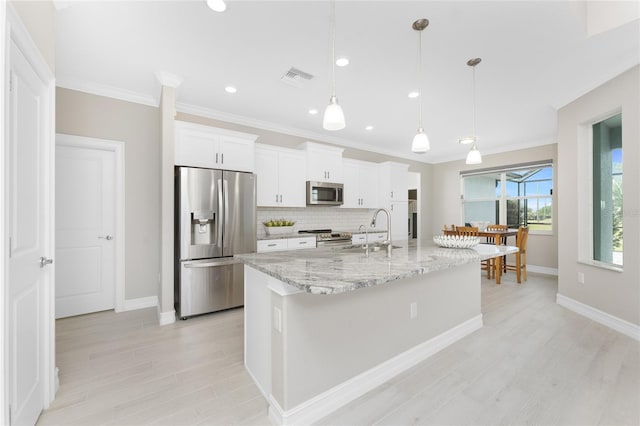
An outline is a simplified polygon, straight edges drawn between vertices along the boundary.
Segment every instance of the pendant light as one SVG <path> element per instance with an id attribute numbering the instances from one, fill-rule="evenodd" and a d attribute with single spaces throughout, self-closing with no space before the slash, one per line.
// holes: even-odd
<path id="1" fill-rule="evenodd" d="M 475 76 L 475 67 L 481 62 L 481 58 L 473 58 L 467 61 L 468 66 L 472 67 L 473 73 L 473 79 L 472 83 L 473 93 L 473 136 L 463 138 L 459 140 L 459 143 L 464 144 L 473 144 L 470 150 L 467 155 L 466 160 L 466 164 L 482 164 L 482 157 L 480 152 L 477 148 L 476 119 L 476 99 Z"/>
<path id="2" fill-rule="evenodd" d="M 224 12 L 226 9 L 226 5 L 224 1 L 225 0 L 207 0 L 206 2 L 209 8 L 217 12 Z"/>
<path id="3" fill-rule="evenodd" d="M 331 0 L 331 30 L 332 52 L 332 88 L 329 105 L 325 109 L 323 121 L 323 129 L 332 131 L 344 129 L 346 125 L 344 114 L 335 94 L 335 61 L 336 63 L 335 54 L 335 1 Z"/>
<path id="4" fill-rule="evenodd" d="M 423 101 L 421 79 L 422 81 L 422 51 L 421 42 L 422 32 L 429 24 L 429 20 L 424 18 L 415 21 L 412 25 L 413 29 L 418 32 L 418 68 L 419 96 L 418 94 L 419 102 L 419 120 L 417 134 L 414 136 L 412 144 L 412 152 L 417 153 L 426 153 L 430 148 L 430 143 L 427 135 L 424 131 L 422 124 L 422 105 Z"/>

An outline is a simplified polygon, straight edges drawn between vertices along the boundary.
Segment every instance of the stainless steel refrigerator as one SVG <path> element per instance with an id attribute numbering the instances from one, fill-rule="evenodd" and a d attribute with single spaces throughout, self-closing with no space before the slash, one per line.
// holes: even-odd
<path id="1" fill-rule="evenodd" d="M 243 264 L 233 258 L 234 254 L 256 252 L 256 182 L 254 174 L 239 172 L 183 167 L 177 167 L 176 172 L 176 190 L 175 194 L 176 208 L 176 254 L 174 295 L 177 315 L 181 318 L 222 310 L 243 305 L 244 289 Z"/>

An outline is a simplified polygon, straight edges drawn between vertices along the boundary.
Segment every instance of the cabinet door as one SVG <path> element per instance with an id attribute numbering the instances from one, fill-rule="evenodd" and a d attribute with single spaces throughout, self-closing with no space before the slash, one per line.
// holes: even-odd
<path id="1" fill-rule="evenodd" d="M 378 179 L 377 172 L 378 169 L 376 165 L 361 164 L 358 178 L 360 191 L 360 196 L 361 200 L 360 207 L 365 208 L 375 208 L 380 207 L 378 201 L 378 194 L 379 190 L 376 184 Z"/>
<path id="2" fill-rule="evenodd" d="M 390 173 L 391 193 L 391 197 L 392 201 L 408 201 L 408 169 L 403 167 L 393 166 L 395 167 L 391 167 Z"/>
<path id="3" fill-rule="evenodd" d="M 306 157 L 304 153 L 297 153 L 286 151 L 279 152 L 278 171 L 278 185 L 280 197 L 280 202 L 279 206 L 286 207 L 306 207 L 306 187 L 305 183 L 306 169 Z"/>
<path id="4" fill-rule="evenodd" d="M 391 221 L 392 241 L 400 241 L 408 239 L 408 234 L 409 230 L 408 226 L 408 202 L 391 202 Z"/>
<path id="5" fill-rule="evenodd" d="M 342 177 L 342 157 L 340 153 L 334 153 L 329 151 L 317 150 L 308 150 L 307 154 L 308 174 L 308 180 L 315 181 L 341 183 Z"/>
<path id="6" fill-rule="evenodd" d="M 174 161 L 175 165 L 184 166 L 210 168 L 218 168 L 216 161 L 216 154 L 218 150 L 218 141 L 209 133 L 194 129 L 180 127 L 176 123 Z"/>
<path id="7" fill-rule="evenodd" d="M 279 200 L 278 179 L 279 172 L 278 169 L 278 152 L 267 149 L 256 148 L 255 153 L 256 165 L 255 170 L 257 177 L 257 206 L 267 207 L 280 206 Z"/>
<path id="8" fill-rule="evenodd" d="M 360 202 L 361 198 L 360 185 L 360 165 L 344 161 L 343 167 L 344 203 L 341 207 L 346 208 L 358 208 L 362 207 Z"/>
<path id="9" fill-rule="evenodd" d="M 249 172 L 254 172 L 255 168 L 255 155 L 254 144 L 253 142 L 231 137 L 223 136 L 220 139 L 218 157 L 218 168 L 229 170 Z"/>

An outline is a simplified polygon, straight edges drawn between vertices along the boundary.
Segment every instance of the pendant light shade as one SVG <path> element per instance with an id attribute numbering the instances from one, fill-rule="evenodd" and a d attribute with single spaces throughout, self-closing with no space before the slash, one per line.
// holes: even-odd
<path id="1" fill-rule="evenodd" d="M 430 143 L 422 125 L 422 105 L 423 99 L 421 87 L 418 95 L 419 105 L 419 118 L 417 134 L 414 136 L 412 144 L 412 152 L 422 154 L 430 150 Z M 424 18 L 413 21 L 412 28 L 418 32 L 418 76 L 419 84 L 422 78 L 422 53 L 421 42 L 422 32 L 429 24 L 429 20 Z"/>
<path id="2" fill-rule="evenodd" d="M 472 82 L 473 94 L 473 136 L 466 137 L 459 139 L 459 144 L 473 144 L 470 151 L 468 153 L 466 159 L 466 164 L 482 164 L 482 159 L 480 151 L 477 149 L 476 118 L 476 99 L 475 76 L 475 67 L 481 62 L 481 58 L 473 58 L 467 61 L 467 65 L 471 67 L 473 71 L 473 78 Z"/>
<path id="3" fill-rule="evenodd" d="M 207 0 L 206 2 L 209 8 L 217 12 L 224 12 L 226 9 L 226 5 L 224 1 L 225 0 Z"/>
<path id="4" fill-rule="evenodd" d="M 426 133 L 424 133 L 424 129 L 418 128 L 418 133 L 414 136 L 412 144 L 412 152 L 417 153 L 425 153 L 430 150 L 430 142 L 428 137 Z"/>
<path id="5" fill-rule="evenodd" d="M 340 130 L 344 128 L 346 124 L 344 114 L 342 109 L 340 105 L 339 105 L 335 96 L 330 97 L 330 102 L 327 106 L 324 113 L 323 124 L 323 128 L 327 130 Z"/>
<path id="6" fill-rule="evenodd" d="M 471 149 L 468 153 L 466 159 L 466 164 L 470 165 L 475 164 L 481 164 L 482 162 L 482 157 L 480 152 L 474 144 Z"/>
<path id="7" fill-rule="evenodd" d="M 335 54 L 335 1 L 331 0 L 331 30 L 332 52 L 332 89 L 329 103 L 325 110 L 323 121 L 323 129 L 333 131 L 343 129 L 346 125 L 345 117 L 342 109 L 337 100 L 335 86 L 335 61 L 336 63 Z"/>

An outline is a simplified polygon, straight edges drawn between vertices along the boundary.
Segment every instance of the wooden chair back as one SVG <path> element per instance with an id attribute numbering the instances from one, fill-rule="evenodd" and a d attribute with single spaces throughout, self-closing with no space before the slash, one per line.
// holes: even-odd
<path id="1" fill-rule="evenodd" d="M 457 226 L 459 227 L 456 227 L 456 231 L 457 235 L 472 236 L 478 236 L 478 227 Z"/>
<path id="2" fill-rule="evenodd" d="M 495 224 L 491 224 L 487 226 L 486 230 L 489 231 L 505 231 L 509 230 L 507 225 Z M 495 243 L 495 241 L 494 237 L 487 237 L 487 243 Z M 499 243 L 503 244 L 506 244 L 506 237 L 503 237 L 501 242 Z"/>
<path id="3" fill-rule="evenodd" d="M 528 238 L 529 228 L 528 226 L 524 226 L 519 228 L 518 231 L 516 238 L 516 245 L 519 249 L 519 253 L 526 254 L 526 250 Z"/>
<path id="4" fill-rule="evenodd" d="M 528 225 L 523 227 L 519 227 L 518 232 L 516 238 L 516 245 L 519 249 L 518 253 L 514 253 L 516 261 L 514 265 L 507 264 L 507 270 L 512 270 L 516 271 L 518 284 L 520 284 L 523 277 L 525 282 L 527 281 L 526 256 L 526 249 L 528 237 L 529 229 Z"/>

